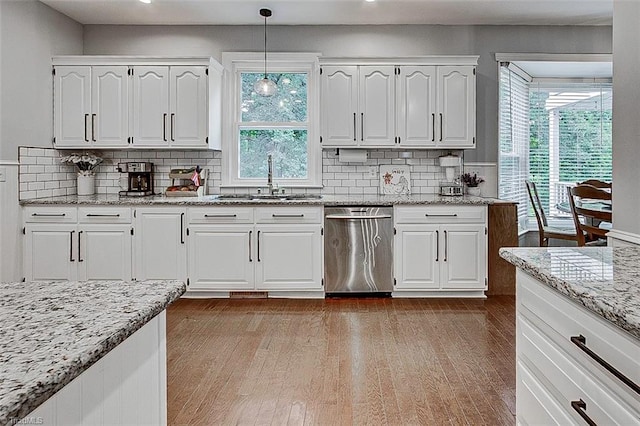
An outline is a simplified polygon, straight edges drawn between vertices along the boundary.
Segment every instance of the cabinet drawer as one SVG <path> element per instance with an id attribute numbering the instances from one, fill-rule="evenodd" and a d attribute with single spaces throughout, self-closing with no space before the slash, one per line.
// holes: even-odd
<path id="1" fill-rule="evenodd" d="M 40 206 L 36 207 L 24 207 L 24 221 L 28 223 L 39 223 L 37 222 L 45 223 L 77 223 L 77 208 L 69 206 Z"/>
<path id="2" fill-rule="evenodd" d="M 617 389 L 611 389 L 599 382 L 596 378 L 585 372 L 583 366 L 576 362 L 571 355 L 544 336 L 544 332 L 524 316 L 520 316 L 518 320 L 519 333 L 518 352 L 518 368 L 521 369 L 521 364 L 526 364 L 545 386 L 567 413 L 574 417 L 576 423 L 581 422 L 579 413 L 572 407 L 572 402 L 582 400 L 587 404 L 582 410 L 597 424 L 635 424 L 637 413 L 633 413 L 633 405 L 624 403 L 624 399 L 617 396 Z"/>
<path id="3" fill-rule="evenodd" d="M 253 208 L 249 207 L 197 207 L 188 209 L 188 222 L 193 224 L 194 223 L 253 223 L 254 219 Z"/>
<path id="4" fill-rule="evenodd" d="M 314 207 L 266 207 L 262 208 L 256 208 L 256 223 L 322 223 L 322 208 Z"/>
<path id="5" fill-rule="evenodd" d="M 78 210 L 78 219 L 80 223 L 131 223 L 132 220 L 131 209 L 126 207 L 80 207 Z"/>
<path id="6" fill-rule="evenodd" d="M 431 206 L 399 206 L 395 208 L 395 223 L 484 223 L 486 219 L 486 206 L 471 206 L 449 205 L 435 205 Z"/>
<path id="7" fill-rule="evenodd" d="M 640 359 L 637 355 L 640 351 L 640 345 L 637 339 L 618 329 L 613 325 L 582 308 L 554 290 L 538 282 L 528 275 L 518 270 L 517 282 L 518 306 L 519 313 L 535 322 L 539 323 L 541 328 L 551 340 L 571 354 L 573 358 L 583 366 L 585 370 L 600 374 L 614 385 L 619 385 L 630 395 L 635 395 L 636 403 L 640 405 L 640 397 L 613 375 L 603 368 L 591 357 L 571 341 L 571 337 L 581 335 L 585 337 L 587 347 L 635 383 L 640 385 Z"/>

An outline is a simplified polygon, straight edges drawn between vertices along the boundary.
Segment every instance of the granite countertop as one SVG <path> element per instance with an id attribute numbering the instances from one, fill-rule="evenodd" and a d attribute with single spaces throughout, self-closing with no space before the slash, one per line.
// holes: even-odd
<path id="1" fill-rule="evenodd" d="M 178 281 L 152 281 L 130 282 L 112 281 L 78 282 L 61 281 L 53 282 L 0 283 L 0 322 L 2 326 L 0 343 L 0 425 L 5 425 L 25 416 L 152 319 L 186 291 L 185 283 Z"/>
<path id="2" fill-rule="evenodd" d="M 54 205 L 58 204 L 97 205 L 132 205 L 136 206 L 153 205 L 190 205 L 194 206 L 217 205 L 318 205 L 334 206 L 349 205 L 369 205 L 390 206 L 400 204 L 412 205 L 433 204 L 481 205 L 504 203 L 508 204 L 513 202 L 490 198 L 467 196 L 456 196 L 450 197 L 431 194 L 420 194 L 403 196 L 385 195 L 323 195 L 321 199 L 267 200 L 225 199 L 218 199 L 216 194 L 202 197 L 168 197 L 161 195 L 145 197 L 120 197 L 116 194 L 102 194 L 89 196 L 79 196 L 75 195 L 33 199 L 20 201 L 20 205 Z"/>
<path id="3" fill-rule="evenodd" d="M 540 281 L 629 333 L 640 340 L 640 270 L 637 265 L 640 264 L 640 247 L 555 247 L 551 248 L 501 248 L 500 256 Z"/>

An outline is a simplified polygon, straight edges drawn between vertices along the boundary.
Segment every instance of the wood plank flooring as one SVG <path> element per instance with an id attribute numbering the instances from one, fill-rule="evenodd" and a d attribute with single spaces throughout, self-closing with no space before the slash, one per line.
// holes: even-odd
<path id="1" fill-rule="evenodd" d="M 366 425 L 483 425 L 515 425 L 515 299 L 511 296 L 492 296 L 486 300 L 420 299 L 352 299 L 296 300 L 270 299 L 180 300 L 169 308 L 167 317 L 168 385 L 168 424 L 225 425 Z"/>

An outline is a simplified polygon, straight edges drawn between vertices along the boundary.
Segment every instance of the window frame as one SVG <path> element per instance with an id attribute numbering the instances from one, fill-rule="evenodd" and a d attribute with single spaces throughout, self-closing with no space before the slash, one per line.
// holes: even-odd
<path id="1" fill-rule="evenodd" d="M 287 188 L 322 188 L 322 151 L 319 141 L 319 111 L 320 107 L 319 90 L 319 80 L 320 70 L 318 53 L 269 53 L 267 65 L 267 73 L 292 72 L 307 72 L 307 123 L 291 123 L 285 122 L 272 125 L 262 122 L 242 122 L 240 108 L 241 73 L 251 72 L 264 73 L 264 53 L 252 52 L 224 52 L 222 56 L 225 76 L 223 94 L 226 106 L 223 111 L 223 118 L 222 187 L 246 188 L 266 187 L 266 178 L 240 178 L 238 165 L 239 151 L 239 136 L 241 128 L 285 129 L 294 127 L 307 130 L 307 179 L 278 179 L 274 183 Z"/>

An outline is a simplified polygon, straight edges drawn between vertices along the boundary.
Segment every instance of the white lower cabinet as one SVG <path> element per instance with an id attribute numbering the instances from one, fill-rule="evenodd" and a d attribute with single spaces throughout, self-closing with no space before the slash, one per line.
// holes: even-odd
<path id="1" fill-rule="evenodd" d="M 640 394 L 637 389 L 640 382 L 640 341 L 519 269 L 517 273 L 516 372 L 516 415 L 518 424 L 557 424 L 640 425 Z"/>
<path id="2" fill-rule="evenodd" d="M 177 207 L 146 207 L 135 209 L 135 234 L 134 277 L 138 280 L 160 279 L 165 280 L 186 280 L 187 276 L 186 271 L 187 256 L 186 241 L 186 209 Z"/>
<path id="3" fill-rule="evenodd" d="M 189 209 L 188 236 L 188 271 L 189 283 L 188 294 L 205 296 L 214 294 L 225 295 L 234 291 L 271 291 L 270 296 L 292 292 L 301 292 L 308 295 L 311 290 L 319 297 L 323 296 L 322 279 L 322 207 L 194 207 Z"/>
<path id="4" fill-rule="evenodd" d="M 394 296 L 428 296 L 441 297 L 446 295 L 476 297 L 483 297 L 486 289 L 487 256 L 486 219 L 486 206 L 400 206 L 395 209 L 394 273 L 395 279 Z"/>
<path id="5" fill-rule="evenodd" d="M 43 207 L 27 207 L 25 213 L 24 274 L 27 281 L 42 280 L 132 280 L 132 233 L 130 208 L 107 208 Z"/>

